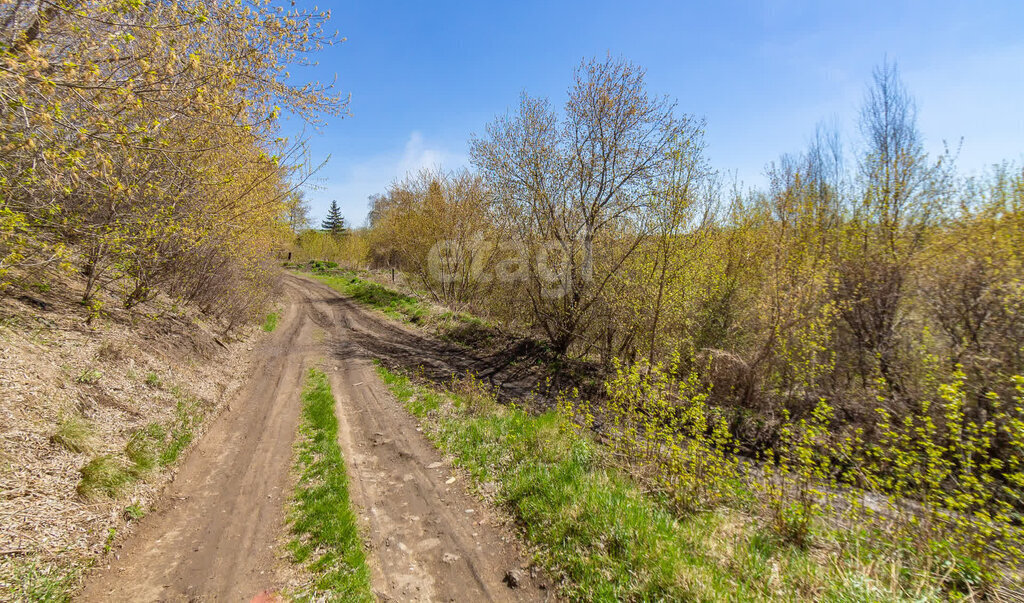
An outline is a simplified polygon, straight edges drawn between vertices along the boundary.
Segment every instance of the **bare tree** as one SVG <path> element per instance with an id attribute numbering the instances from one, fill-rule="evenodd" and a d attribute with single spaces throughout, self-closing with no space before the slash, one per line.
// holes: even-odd
<path id="1" fill-rule="evenodd" d="M 704 247 L 717 208 L 718 196 L 717 174 L 712 170 L 703 154 L 703 122 L 695 127 L 689 138 L 680 141 L 672 153 L 673 163 L 663 189 L 657 192 L 650 216 L 655 243 L 655 250 L 650 278 L 657 283 L 655 296 L 648 310 L 651 314 L 648 342 L 648 364 L 653 365 L 656 358 L 657 347 L 656 343 L 666 296 L 666 290 L 688 267 L 686 259 L 695 260 L 700 254 L 679 252 L 682 248 L 696 250 Z"/>
<path id="2" fill-rule="evenodd" d="M 471 141 L 471 156 L 491 187 L 496 216 L 510 239 L 522 244 L 526 281 L 519 292 L 527 298 L 535 323 L 544 331 L 557 353 L 564 353 L 589 327 L 594 315 L 592 309 L 609 279 L 645 236 L 644 214 L 658 185 L 674 167 L 672 148 L 699 130 L 690 116 L 676 117 L 674 102 L 647 94 L 643 70 L 627 61 L 610 57 L 583 62 L 577 69 L 562 116 L 557 115 L 547 100 L 523 95 L 517 112 L 497 118 L 487 129 L 486 136 Z M 615 242 L 596 250 L 602 240 Z"/>
<path id="3" fill-rule="evenodd" d="M 894 394 L 902 391 L 898 354 L 898 336 L 907 277 L 924 242 L 924 237 L 939 204 L 940 169 L 929 164 L 916 123 L 916 106 L 900 80 L 896 65 L 886 63 L 876 69 L 861 112 L 860 127 L 866 146 L 860 162 L 860 186 L 854 200 L 848 231 L 837 251 L 837 294 L 841 315 L 852 337 L 861 376 L 871 375 L 873 362 L 890 392 Z"/>
<path id="4" fill-rule="evenodd" d="M 308 201 L 305 197 L 305 192 L 301 190 L 295 190 L 287 194 L 285 201 L 287 209 L 289 226 L 294 234 L 298 234 L 310 227 L 310 205 Z"/>

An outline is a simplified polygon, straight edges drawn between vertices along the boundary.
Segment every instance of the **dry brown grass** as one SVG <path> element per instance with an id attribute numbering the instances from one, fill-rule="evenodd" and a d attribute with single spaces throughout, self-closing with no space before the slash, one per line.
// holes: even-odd
<path id="1" fill-rule="evenodd" d="M 124 534 L 125 507 L 133 504 L 148 505 L 168 473 L 161 473 L 110 488 L 91 489 L 88 498 L 77 492 L 83 469 L 95 458 L 121 459 L 131 435 L 148 424 L 173 420 L 178 400 L 170 388 L 156 389 L 145 385 L 144 375 L 156 371 L 170 384 L 188 385 L 188 393 L 218 408 L 234 392 L 247 369 L 246 341 L 223 341 L 214 325 L 207 325 L 193 310 L 174 308 L 170 299 L 158 299 L 142 310 L 155 318 L 129 314 L 110 302 L 110 313 L 86 327 L 85 309 L 76 303 L 82 285 L 74 278 L 58 277 L 49 291 L 33 291 L 30 298 L 46 302 L 46 310 L 13 294 L 0 298 L 0 553 L 0 600 L 7 584 L 31 567 L 73 568 L 86 558 L 102 554 L 110 528 Z"/>

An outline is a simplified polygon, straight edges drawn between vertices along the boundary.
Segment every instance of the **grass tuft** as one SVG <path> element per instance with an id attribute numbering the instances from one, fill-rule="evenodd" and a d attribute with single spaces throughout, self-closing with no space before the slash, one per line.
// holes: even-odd
<path id="1" fill-rule="evenodd" d="M 81 469 L 81 479 L 77 487 L 78 494 L 86 500 L 95 500 L 105 496 L 113 498 L 119 495 L 124 488 L 133 481 L 133 475 L 123 462 L 110 455 L 102 455 L 94 458 Z"/>
<path id="2" fill-rule="evenodd" d="M 280 316 L 278 312 L 271 312 L 266 316 L 262 326 L 263 331 L 268 332 L 272 332 L 276 330 Z"/>
<path id="3" fill-rule="evenodd" d="M 145 384 L 150 387 L 157 389 L 161 388 L 163 384 L 161 379 L 157 373 L 153 371 L 147 373 L 145 380 Z"/>
<path id="4" fill-rule="evenodd" d="M 152 423 L 133 433 L 125 447 L 125 453 L 131 464 L 131 471 L 134 476 L 141 478 L 157 467 L 163 445 L 166 438 L 166 429 L 158 423 Z"/>
<path id="5" fill-rule="evenodd" d="M 166 424 L 152 423 L 134 432 L 125 445 L 124 457 L 104 455 L 93 458 L 81 471 L 81 478 L 77 488 L 79 495 L 88 500 L 94 500 L 104 497 L 116 498 L 127 485 L 139 480 L 143 480 L 155 469 L 172 465 L 192 441 L 198 428 L 204 417 L 204 408 L 200 399 L 187 395 L 175 386 L 171 392 L 178 398 L 174 419 Z"/>
<path id="6" fill-rule="evenodd" d="M 94 426 L 91 422 L 77 414 L 67 416 L 60 420 L 56 431 L 51 437 L 51 441 L 73 453 L 87 453 L 93 450 L 95 442 Z"/>
<path id="7" fill-rule="evenodd" d="M 298 594 L 298 599 L 309 600 L 375 601 L 370 586 L 370 576 L 354 512 L 350 507 L 347 474 L 337 439 L 338 423 L 334 411 L 334 399 L 326 376 L 322 371 L 311 369 L 302 396 L 303 415 L 299 441 L 296 445 L 296 467 L 299 478 L 289 519 L 294 538 L 288 545 L 293 561 L 304 564 L 315 575 L 311 585 Z"/>
<path id="8" fill-rule="evenodd" d="M 178 390 L 174 393 L 178 398 L 175 417 L 168 430 L 168 440 L 166 444 L 161 450 L 159 457 L 160 464 L 165 467 L 173 464 L 192 441 L 198 428 L 204 417 L 204 411 L 201 400 L 195 397 L 184 394 Z"/>
<path id="9" fill-rule="evenodd" d="M 75 382 L 88 385 L 97 383 L 103 376 L 102 372 L 91 368 L 83 369 L 75 378 Z"/>
<path id="10" fill-rule="evenodd" d="M 0 599 L 14 601 L 44 601 L 50 603 L 62 603 L 71 601 L 71 595 L 78 584 L 86 564 L 79 562 L 61 564 L 29 559 L 27 560 L 13 560 L 8 564 L 0 567 Z"/>
<path id="11" fill-rule="evenodd" d="M 123 515 L 126 521 L 133 521 L 138 520 L 145 516 L 146 511 L 141 504 L 136 502 L 125 507 Z"/>

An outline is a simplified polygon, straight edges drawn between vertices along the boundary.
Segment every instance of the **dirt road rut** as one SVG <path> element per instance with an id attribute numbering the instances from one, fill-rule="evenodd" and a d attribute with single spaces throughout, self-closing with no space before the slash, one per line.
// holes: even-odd
<path id="1" fill-rule="evenodd" d="M 318 364 L 328 372 L 336 398 L 342 448 L 350 474 L 352 500 L 360 516 L 368 543 L 374 590 L 381 601 L 418 601 L 545 600 L 549 595 L 542 581 L 524 570 L 526 558 L 509 530 L 477 499 L 467 493 L 462 478 L 448 466 L 377 377 L 372 361 L 380 341 L 399 346 L 414 359 L 420 339 L 344 298 L 322 284 L 290 275 L 286 280 L 287 303 L 278 330 L 255 350 L 260 357 L 248 382 L 189 455 L 151 513 L 146 516 L 126 542 L 91 575 L 78 599 L 82 601 L 243 601 L 285 589 L 296 573 L 280 555 L 286 536 L 285 509 L 292 484 L 289 475 L 300 406 L 299 397 L 306 368 Z M 516 571 L 521 583 L 514 591 L 504 582 L 508 571 Z M 437 361 L 424 354 L 424 363 Z"/>

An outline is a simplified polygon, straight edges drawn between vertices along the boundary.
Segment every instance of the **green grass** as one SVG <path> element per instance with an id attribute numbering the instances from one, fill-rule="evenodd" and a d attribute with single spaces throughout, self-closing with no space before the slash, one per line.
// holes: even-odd
<path id="1" fill-rule="evenodd" d="M 413 324 L 421 324 L 429 315 L 429 308 L 415 297 L 394 291 L 377 283 L 361 279 L 353 273 L 338 275 L 319 274 L 313 273 L 314 277 L 337 291 L 362 303 L 382 311 L 390 317 Z"/>
<path id="2" fill-rule="evenodd" d="M 147 386 L 158 389 L 162 387 L 162 381 L 159 376 L 156 372 L 151 371 L 146 374 L 145 382 Z"/>
<path id="3" fill-rule="evenodd" d="M 204 418 L 204 411 L 201 400 L 192 396 L 182 394 L 176 387 L 173 391 L 177 398 L 175 418 L 170 426 L 168 439 L 166 444 L 160 451 L 159 460 L 162 466 L 167 466 L 176 462 L 181 454 L 193 440 L 196 431 Z"/>
<path id="4" fill-rule="evenodd" d="M 276 330 L 280 316 L 279 312 L 274 311 L 270 313 L 266 316 L 262 326 L 263 331 L 268 332 L 272 332 Z"/>
<path id="5" fill-rule="evenodd" d="M 446 311 L 435 308 L 413 296 L 398 292 L 380 284 L 360 278 L 355 272 L 347 271 L 342 274 L 318 272 L 314 271 L 313 276 L 342 294 L 350 297 L 361 303 L 382 311 L 390 317 L 404 322 L 432 328 L 441 339 L 468 347 L 476 347 L 489 344 L 498 332 L 494 326 L 481 318 L 464 312 Z"/>
<path id="6" fill-rule="evenodd" d="M 86 500 L 95 500 L 105 497 L 117 497 L 127 485 L 134 481 L 134 477 L 129 467 L 120 459 L 111 455 L 102 455 L 93 458 L 80 470 L 81 478 L 77 488 L 78 494 Z"/>
<path id="7" fill-rule="evenodd" d="M 370 587 L 370 576 L 354 512 L 349 501 L 347 473 L 337 440 L 338 424 L 334 411 L 334 399 L 326 376 L 322 371 L 311 369 L 301 398 L 302 404 L 302 421 L 299 441 L 296 445 L 296 468 L 299 478 L 289 519 L 294 539 L 287 545 L 293 560 L 304 565 L 313 575 L 312 583 L 298 594 L 299 599 L 312 600 L 376 601 Z"/>
<path id="8" fill-rule="evenodd" d="M 465 312 L 445 311 L 434 317 L 439 337 L 444 340 L 471 348 L 489 345 L 498 333 L 493 324 L 479 317 Z"/>
<path id="9" fill-rule="evenodd" d="M 109 554 L 113 548 L 114 543 L 116 542 L 117 532 L 116 527 L 110 527 L 107 532 L 107 536 L 104 542 L 103 553 L 105 555 Z"/>
<path id="10" fill-rule="evenodd" d="M 146 511 L 141 504 L 136 502 L 125 507 L 123 515 L 127 521 L 133 521 L 138 520 L 145 516 Z"/>
<path id="11" fill-rule="evenodd" d="M 71 596 L 79 582 L 81 575 L 87 564 L 82 562 L 77 562 L 57 564 L 36 559 L 12 559 L 0 566 L 0 599 L 14 601 L 38 601 L 52 603 L 63 603 L 71 600 Z"/>
<path id="12" fill-rule="evenodd" d="M 170 392 L 177 398 L 174 418 L 165 423 L 151 423 L 133 433 L 126 444 L 123 455 L 101 455 L 94 458 L 81 470 L 81 478 L 77 488 L 79 495 L 88 500 L 96 500 L 104 497 L 117 498 L 127 486 L 150 475 L 153 470 L 174 464 L 193 439 L 198 428 L 205 416 L 202 400 L 188 395 L 175 386 Z"/>
<path id="13" fill-rule="evenodd" d="M 75 383 L 86 384 L 95 384 L 102 378 L 103 373 L 95 369 L 89 368 L 87 369 L 83 369 L 75 378 Z"/>
<path id="14" fill-rule="evenodd" d="M 159 423 L 151 423 L 133 433 L 125 447 L 125 453 L 131 464 L 131 472 L 137 477 L 143 477 L 157 467 L 167 438 L 167 428 Z"/>
<path id="15" fill-rule="evenodd" d="M 205 416 L 205 409 L 201 400 L 187 394 L 176 386 L 169 389 L 176 399 L 175 413 L 173 418 L 163 423 L 152 423 L 134 432 L 126 444 L 122 454 L 106 454 L 95 456 L 80 471 L 81 476 L 77 488 L 78 495 L 88 501 L 119 498 L 132 483 L 147 479 L 153 470 L 173 464 L 193 439 L 197 429 Z M 69 601 L 83 567 L 93 561 L 86 560 L 63 568 L 39 561 L 28 560 L 5 564 L 0 557 L 0 600 L 4 600 L 6 584 L 14 576 L 13 600 L 40 601 Z M 83 428 L 70 420 L 64 420 L 53 438 L 66 447 L 67 441 L 80 442 Z M 145 510 L 137 501 L 125 506 L 122 514 L 127 521 L 134 521 L 144 516 Z M 104 554 L 109 553 L 116 536 L 116 528 L 109 528 L 104 545 Z"/>
<path id="16" fill-rule="evenodd" d="M 51 437 L 51 441 L 73 453 L 83 453 L 90 452 L 94 447 L 95 441 L 93 424 L 82 416 L 75 414 L 64 417 L 60 421 L 56 431 Z"/>
<path id="17" fill-rule="evenodd" d="M 562 594 L 572 600 L 671 600 L 718 601 L 803 600 L 850 601 L 929 600 L 931 593 L 905 593 L 862 570 L 856 559 L 830 560 L 822 551 L 804 550 L 777 541 L 762 523 L 738 510 L 720 509 L 678 517 L 616 467 L 603 447 L 581 434 L 555 411 L 533 416 L 522 410 L 479 401 L 486 395 L 477 386 L 444 392 L 412 383 L 407 378 L 379 366 L 379 374 L 397 398 L 422 422 L 429 437 L 479 484 L 497 484 L 497 501 L 515 518 L 539 562 L 562 581 Z"/>

